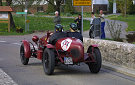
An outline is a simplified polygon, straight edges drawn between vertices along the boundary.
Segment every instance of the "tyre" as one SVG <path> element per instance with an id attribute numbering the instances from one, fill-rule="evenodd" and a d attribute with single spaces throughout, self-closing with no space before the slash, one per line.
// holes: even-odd
<path id="1" fill-rule="evenodd" d="M 53 50 L 51 49 L 46 48 L 44 51 L 43 55 L 43 59 L 42 60 L 44 72 L 48 75 L 49 75 L 53 74 L 55 66 L 55 55 Z"/>
<path id="2" fill-rule="evenodd" d="M 23 65 L 27 65 L 29 61 L 29 60 L 30 59 L 25 57 L 24 45 L 22 44 L 20 48 L 20 54 L 21 62 Z"/>
<path id="3" fill-rule="evenodd" d="M 101 54 L 99 48 L 94 48 L 93 54 L 92 53 L 92 47 L 90 47 L 87 52 L 88 54 L 89 52 L 92 56 L 93 55 L 93 56 L 96 61 L 97 62 L 93 62 L 87 63 L 91 72 L 94 73 L 98 73 L 99 72 L 101 68 L 102 60 Z"/>

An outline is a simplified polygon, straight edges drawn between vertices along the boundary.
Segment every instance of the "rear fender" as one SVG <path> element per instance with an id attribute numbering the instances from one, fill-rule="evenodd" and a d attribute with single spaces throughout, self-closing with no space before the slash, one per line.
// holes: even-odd
<path id="1" fill-rule="evenodd" d="M 49 48 L 54 48 L 52 49 L 56 48 L 51 44 L 47 44 L 46 47 Z"/>
<path id="2" fill-rule="evenodd" d="M 90 57 L 91 58 L 91 62 L 95 62 L 95 60 L 93 56 L 94 48 L 98 48 L 98 45 L 90 45 L 88 48 L 87 53 L 88 53 L 85 57 L 84 60 L 86 60 Z M 90 51 L 91 52 L 89 52 L 89 51 Z"/>
<path id="3" fill-rule="evenodd" d="M 92 53 L 94 50 L 94 48 L 98 48 L 98 45 L 94 44 L 96 45 L 90 45 L 87 51 L 88 53 L 88 50 L 92 49 Z"/>
<path id="4" fill-rule="evenodd" d="M 22 42 L 24 46 L 25 56 L 26 58 L 30 58 L 31 57 L 31 53 L 30 44 L 27 40 L 23 40 Z"/>

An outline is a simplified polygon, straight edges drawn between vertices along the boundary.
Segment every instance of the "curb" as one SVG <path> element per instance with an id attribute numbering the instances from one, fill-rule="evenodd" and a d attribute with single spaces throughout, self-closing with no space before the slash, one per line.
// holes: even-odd
<path id="1" fill-rule="evenodd" d="M 0 67 L 0 85 L 18 85 L 18 84 L 14 82 L 10 76 L 8 76 Z"/>
<path id="2" fill-rule="evenodd" d="M 121 66 L 115 65 L 107 62 L 103 62 L 102 65 L 103 68 L 111 70 L 116 72 L 121 73 L 128 76 L 133 77 L 135 78 L 135 70 L 133 69 L 128 68 Z"/>

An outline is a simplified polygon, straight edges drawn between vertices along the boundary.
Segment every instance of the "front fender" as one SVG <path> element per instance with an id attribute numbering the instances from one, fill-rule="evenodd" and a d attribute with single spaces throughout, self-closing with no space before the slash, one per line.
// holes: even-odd
<path id="1" fill-rule="evenodd" d="M 24 46 L 25 56 L 26 58 L 30 58 L 31 57 L 31 53 L 30 44 L 27 40 L 23 40 L 22 42 Z"/>

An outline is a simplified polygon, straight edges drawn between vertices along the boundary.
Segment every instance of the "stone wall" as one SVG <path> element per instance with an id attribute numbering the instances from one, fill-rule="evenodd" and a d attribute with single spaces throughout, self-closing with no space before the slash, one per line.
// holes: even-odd
<path id="1" fill-rule="evenodd" d="M 102 59 L 103 61 L 111 63 L 122 67 L 126 67 L 130 68 L 135 69 L 135 45 L 133 44 L 126 43 L 113 41 L 105 40 L 96 39 L 84 38 L 84 41 L 85 53 L 88 47 L 89 46 L 93 44 L 97 44 L 98 45 L 102 55 Z"/>

